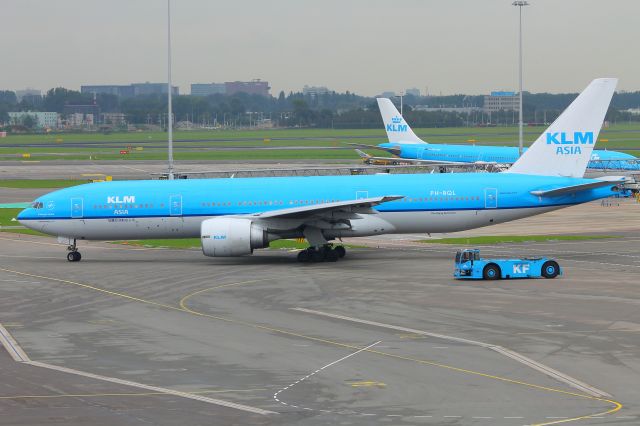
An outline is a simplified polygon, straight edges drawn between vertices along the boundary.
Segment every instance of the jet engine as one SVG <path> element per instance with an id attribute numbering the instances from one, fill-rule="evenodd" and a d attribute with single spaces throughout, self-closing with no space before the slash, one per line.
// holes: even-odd
<path id="1" fill-rule="evenodd" d="M 271 240 L 278 239 L 274 234 L 270 236 L 265 228 L 259 224 L 243 218 L 228 218 L 223 217 L 204 220 L 201 224 L 201 244 L 204 255 L 214 257 L 228 257 L 245 255 L 253 253 L 253 249 L 267 247 Z"/>

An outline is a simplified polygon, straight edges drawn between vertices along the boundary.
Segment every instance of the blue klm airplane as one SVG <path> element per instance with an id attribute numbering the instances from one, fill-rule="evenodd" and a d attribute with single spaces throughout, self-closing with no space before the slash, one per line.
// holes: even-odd
<path id="1" fill-rule="evenodd" d="M 297 254 L 300 261 L 334 261 L 346 254 L 343 246 L 330 244 L 334 239 L 394 233 L 435 233 L 452 232 L 497 224 L 611 196 L 617 193 L 620 178 L 583 179 L 583 175 L 597 138 L 617 82 L 611 78 L 595 79 L 585 90 L 510 169 L 502 173 L 472 173 L 350 176 L 293 177 L 128 181 L 92 183 L 55 191 L 38 198 L 17 217 L 27 227 L 58 237 L 59 242 L 68 244 L 68 261 L 78 261 L 81 257 L 77 247 L 77 240 L 101 240 L 200 237 L 203 252 L 207 257 L 250 255 L 254 249 L 267 247 L 272 240 L 305 237 L 312 247 Z"/>
<path id="2" fill-rule="evenodd" d="M 386 151 L 413 162 L 424 164 L 460 166 L 472 164 L 482 165 L 493 164 L 509 165 L 514 163 L 519 157 L 518 147 L 496 146 L 476 146 L 441 144 L 429 144 L 417 136 L 403 118 L 391 101 L 386 98 L 377 98 L 378 104 L 387 134 L 389 142 L 380 144 L 375 147 Z M 594 150 L 591 155 L 591 160 L 588 165 L 588 169 L 640 170 L 640 160 L 632 155 L 616 151 L 602 150 Z M 365 161 L 393 161 L 398 159 L 384 157 L 371 157 L 361 151 L 357 151 Z"/>

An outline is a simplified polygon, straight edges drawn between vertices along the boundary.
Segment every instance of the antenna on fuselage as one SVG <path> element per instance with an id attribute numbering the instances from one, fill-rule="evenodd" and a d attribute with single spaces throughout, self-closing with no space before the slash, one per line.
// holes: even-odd
<path id="1" fill-rule="evenodd" d="M 168 80 L 167 84 L 168 100 L 168 121 L 167 119 L 168 127 L 168 173 L 167 178 L 170 180 L 174 179 L 173 140 L 173 134 L 172 129 L 173 125 L 172 106 L 172 89 L 171 66 L 171 7 L 170 0 L 167 0 L 167 40 Z"/>

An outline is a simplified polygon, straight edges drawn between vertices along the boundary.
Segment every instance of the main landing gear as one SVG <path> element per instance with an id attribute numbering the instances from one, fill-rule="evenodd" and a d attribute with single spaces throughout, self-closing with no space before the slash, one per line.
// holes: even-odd
<path id="1" fill-rule="evenodd" d="M 67 247 L 67 249 L 69 252 L 67 255 L 67 260 L 71 262 L 77 262 L 81 260 L 81 255 L 79 251 L 77 250 L 76 239 L 74 239 L 72 244 Z"/>
<path id="2" fill-rule="evenodd" d="M 346 249 L 342 246 L 333 246 L 329 244 L 318 247 L 310 247 L 299 252 L 297 258 L 299 262 L 335 262 L 346 255 Z"/>

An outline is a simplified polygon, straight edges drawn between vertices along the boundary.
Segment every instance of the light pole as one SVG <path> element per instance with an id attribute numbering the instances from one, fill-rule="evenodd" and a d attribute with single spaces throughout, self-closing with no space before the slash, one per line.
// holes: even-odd
<path id="1" fill-rule="evenodd" d="M 168 65 L 168 81 L 167 85 L 168 97 L 168 179 L 174 179 L 173 141 L 172 124 L 173 126 L 172 105 L 172 89 L 171 66 L 171 19 L 170 15 L 171 9 L 170 0 L 167 0 L 167 47 L 168 57 L 167 55 Z"/>
<path id="2" fill-rule="evenodd" d="M 522 98 L 523 86 L 523 82 L 522 37 L 522 7 L 530 5 L 526 0 L 515 0 L 511 5 L 519 7 L 519 156 L 521 156 L 523 152 L 523 102 Z"/>

